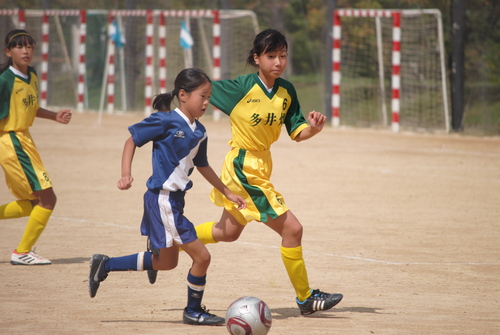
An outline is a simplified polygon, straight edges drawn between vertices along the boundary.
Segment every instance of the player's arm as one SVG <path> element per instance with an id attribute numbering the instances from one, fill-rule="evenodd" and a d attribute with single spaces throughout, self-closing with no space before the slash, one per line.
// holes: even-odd
<path id="1" fill-rule="evenodd" d="M 197 167 L 197 169 L 200 173 L 208 182 L 225 196 L 229 200 L 237 204 L 238 205 L 238 209 L 242 209 L 246 208 L 246 201 L 242 197 L 235 194 L 228 189 L 226 185 L 225 186 L 211 167 L 212 166 L 208 165 L 203 167 Z"/>
<path id="2" fill-rule="evenodd" d="M 68 124 L 71 120 L 72 114 L 70 109 L 67 109 L 61 110 L 57 112 L 50 111 L 40 107 L 37 111 L 36 117 L 52 120 L 56 121 L 63 124 Z"/>
<path id="3" fill-rule="evenodd" d="M 124 145 L 122 156 L 121 171 L 121 177 L 117 185 L 120 190 L 127 190 L 132 186 L 133 178 L 131 174 L 132 163 L 136 148 L 136 146 L 131 136 L 126 141 Z"/>
<path id="4" fill-rule="evenodd" d="M 316 111 L 311 111 L 308 115 L 307 122 L 308 120 L 309 126 L 303 130 L 293 139 L 298 142 L 311 138 L 320 132 L 323 128 L 326 122 L 326 116 Z"/>

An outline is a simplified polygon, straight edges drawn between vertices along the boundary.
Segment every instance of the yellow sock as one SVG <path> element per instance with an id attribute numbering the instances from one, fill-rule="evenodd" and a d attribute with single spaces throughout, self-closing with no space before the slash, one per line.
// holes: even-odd
<path id="1" fill-rule="evenodd" d="M 308 280 L 307 272 L 304 261 L 302 251 L 302 245 L 294 248 L 288 248 L 281 246 L 280 250 L 282 257 L 282 259 L 288 274 L 291 282 L 296 292 L 299 301 L 303 301 L 309 297 L 311 291 Z"/>
<path id="2" fill-rule="evenodd" d="M 46 226 L 48 222 L 53 211 L 43 208 L 39 206 L 35 206 L 32 211 L 30 216 L 25 230 L 20 243 L 16 250 L 19 253 L 27 252 L 31 251 L 33 247 L 42 233 Z"/>
<path id="3" fill-rule="evenodd" d="M 215 243 L 219 242 L 214 239 L 212 229 L 216 222 L 212 221 L 213 222 L 206 222 L 199 225 L 195 227 L 196 233 L 197 233 L 197 237 L 201 240 L 203 244 Z"/>
<path id="4" fill-rule="evenodd" d="M 33 207 L 31 201 L 27 200 L 17 200 L 19 201 L 14 201 L 10 203 L 0 206 L 0 219 L 9 219 L 18 218 L 22 217 L 29 216 L 32 211 Z"/>
<path id="5" fill-rule="evenodd" d="M 195 227 L 196 233 L 199 240 L 205 245 L 211 243 L 217 243 L 219 242 L 215 240 L 213 236 L 212 229 L 213 225 L 217 222 L 213 221 L 211 222 L 206 222 L 199 225 Z M 179 251 L 183 251 L 183 249 L 179 247 Z"/>

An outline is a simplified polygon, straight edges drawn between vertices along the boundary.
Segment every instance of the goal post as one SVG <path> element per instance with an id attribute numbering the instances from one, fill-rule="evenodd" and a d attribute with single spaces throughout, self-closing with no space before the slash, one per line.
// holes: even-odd
<path id="1" fill-rule="evenodd" d="M 333 10 L 332 89 L 331 109 L 333 126 L 347 125 L 358 126 L 380 127 L 390 126 L 394 132 L 398 132 L 400 128 L 450 131 L 448 99 L 441 12 L 436 9 L 410 10 L 343 9 Z"/>
<path id="2" fill-rule="evenodd" d="M 175 77 L 184 67 L 191 66 L 201 68 L 214 80 L 236 77 L 246 72 L 246 61 L 248 49 L 259 30 L 255 13 L 249 10 L 44 10 L 0 9 L 0 35 L 4 36 L 12 29 L 25 29 L 32 34 L 37 44 L 32 64 L 37 70 L 40 79 L 40 102 L 42 106 L 69 106 L 81 112 L 86 110 L 113 113 L 117 111 L 142 111 L 146 114 L 152 113 L 151 102 L 154 95 L 172 89 Z M 187 26 L 194 42 L 188 53 L 180 46 L 181 22 Z M 124 43 L 121 48 L 111 36 L 118 29 L 124 38 Z M 7 60 L 0 57 L 1 62 Z"/>

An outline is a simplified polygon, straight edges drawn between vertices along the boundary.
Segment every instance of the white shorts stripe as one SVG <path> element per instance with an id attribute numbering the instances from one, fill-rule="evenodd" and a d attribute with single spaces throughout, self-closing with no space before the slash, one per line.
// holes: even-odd
<path id="1" fill-rule="evenodd" d="M 174 241 L 179 245 L 183 243 L 180 237 L 176 228 L 171 206 L 169 199 L 170 191 L 161 190 L 158 197 L 158 203 L 160 210 L 161 218 L 163 225 L 165 229 L 166 241 L 166 248 L 173 246 Z"/>

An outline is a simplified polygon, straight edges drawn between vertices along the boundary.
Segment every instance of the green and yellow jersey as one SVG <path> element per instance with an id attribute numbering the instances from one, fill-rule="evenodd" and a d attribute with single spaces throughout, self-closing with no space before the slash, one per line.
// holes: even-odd
<path id="1" fill-rule="evenodd" d="M 0 75 L 0 130 L 5 132 L 26 130 L 32 125 L 39 107 L 38 98 L 38 78 L 34 68 L 28 67 L 28 79 L 26 79 L 16 74 L 9 68 Z"/>
<path id="2" fill-rule="evenodd" d="M 29 67 L 27 78 L 13 72 L 12 68 L 6 70 L 0 76 L 0 164 L 4 171 L 7 185 L 14 196 L 20 199 L 32 200 L 37 198 L 32 192 L 43 190 L 52 187 L 52 183 L 40 157 L 29 131 L 30 127 L 33 123 L 39 108 L 38 97 L 38 78 L 34 68 Z"/>
<path id="3" fill-rule="evenodd" d="M 279 138 L 282 126 L 285 125 L 289 136 L 293 139 L 308 125 L 302 113 L 295 89 L 291 83 L 281 78 L 276 79 L 274 87 L 269 93 L 256 73 L 239 76 L 233 80 L 222 80 L 213 82 L 211 101 L 212 104 L 230 117 L 232 133 L 232 138 L 229 143 L 233 147 L 253 151 L 259 151 L 268 150 L 272 144 Z"/>

